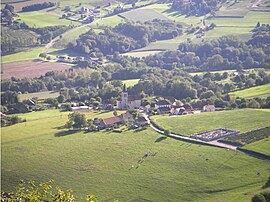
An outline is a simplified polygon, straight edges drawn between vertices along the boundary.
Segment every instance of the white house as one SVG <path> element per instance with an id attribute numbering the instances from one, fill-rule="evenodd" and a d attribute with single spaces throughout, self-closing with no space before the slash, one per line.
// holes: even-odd
<path id="1" fill-rule="evenodd" d="M 155 105 L 155 109 L 164 108 L 170 108 L 171 107 L 171 103 L 169 101 L 165 100 L 159 100 Z"/>

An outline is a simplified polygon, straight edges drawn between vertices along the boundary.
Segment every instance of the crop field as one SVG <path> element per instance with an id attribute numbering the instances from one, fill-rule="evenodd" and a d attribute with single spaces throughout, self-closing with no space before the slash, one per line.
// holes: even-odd
<path id="1" fill-rule="evenodd" d="M 253 87 L 246 89 L 233 92 L 229 93 L 229 95 L 235 97 L 248 98 L 255 97 L 259 97 L 264 96 L 262 97 L 270 96 L 270 84 L 266 84 L 264 85 Z"/>
<path id="2" fill-rule="evenodd" d="M 49 110 L 21 115 L 22 118 L 26 118 L 28 122 L 2 128 L 2 134 L 2 191 L 12 191 L 20 179 L 28 180 L 33 179 L 37 181 L 47 181 L 54 178 L 56 184 L 65 189 L 71 188 L 80 202 L 88 194 L 93 194 L 103 201 L 111 201 L 116 198 L 122 201 L 234 201 L 244 202 L 249 201 L 254 194 L 262 191 L 261 187 L 265 184 L 269 176 L 269 162 L 256 159 L 235 151 L 187 143 L 168 138 L 162 137 L 151 129 L 139 131 L 127 131 L 122 133 L 104 132 L 89 133 L 69 131 L 61 127 L 66 123 L 68 112 L 61 112 L 54 110 Z M 86 112 L 88 118 L 112 116 L 112 112 Z M 141 164 L 137 162 L 148 152 L 155 154 L 146 158 Z"/>
<path id="3" fill-rule="evenodd" d="M 122 81 L 127 87 L 131 87 L 135 85 L 139 82 L 139 79 L 132 79 L 128 80 L 122 80 Z"/>
<path id="4" fill-rule="evenodd" d="M 81 24 L 77 22 L 73 22 L 66 19 L 59 19 L 61 18 L 57 15 L 54 15 L 49 13 L 38 11 L 34 11 L 32 12 L 24 12 L 19 14 L 21 21 L 26 23 L 28 26 L 33 27 L 42 27 L 51 26 L 64 25 L 68 26 L 69 25 L 77 25 Z"/>
<path id="5" fill-rule="evenodd" d="M 31 93 L 23 94 L 19 94 L 19 98 L 21 102 L 22 101 L 26 99 L 30 99 L 34 97 L 38 97 L 39 100 L 43 100 L 49 98 L 55 98 L 59 96 L 59 92 L 47 91 L 42 92 Z"/>
<path id="6" fill-rule="evenodd" d="M 254 130 L 258 128 L 264 127 L 269 125 L 270 115 L 270 111 L 266 111 L 258 109 L 240 109 L 238 110 L 234 110 L 215 112 L 210 112 L 206 113 L 206 112 L 198 114 L 182 116 L 177 116 L 159 115 L 151 117 L 152 120 L 160 126 L 167 130 L 186 136 L 189 136 L 195 133 L 197 133 L 218 128 L 227 128 L 236 130 L 240 130 L 240 132 L 246 132 L 250 130 Z"/>
<path id="7" fill-rule="evenodd" d="M 137 21 L 145 22 L 151 20 L 158 19 L 163 20 L 167 20 L 169 19 L 155 11 L 154 9 L 149 9 L 143 8 L 145 9 L 138 9 L 126 12 L 125 13 L 121 13 L 120 16 L 124 16 L 123 17 L 136 22 Z"/>
<path id="8" fill-rule="evenodd" d="M 270 142 L 270 137 L 263 139 L 259 141 L 249 144 L 243 147 L 246 149 L 247 149 L 261 153 L 265 154 L 270 156 L 270 146 L 269 148 Z"/>
<path id="9" fill-rule="evenodd" d="M 41 76 L 50 71 L 61 71 L 73 67 L 67 64 L 66 64 L 54 62 L 48 62 L 40 60 L 28 60 L 24 61 L 7 63 L 2 64 L 2 70 L 1 68 L 2 73 L 1 75 L 2 79 L 8 79 L 12 77 L 21 78 L 27 77 L 28 78 L 32 78 Z"/>
<path id="10" fill-rule="evenodd" d="M 114 27 L 124 21 L 124 19 L 116 15 L 115 15 L 113 16 L 112 16 L 100 19 L 100 20 L 95 21 L 92 23 L 91 24 L 92 27 L 97 28 L 101 27 L 106 26 Z"/>
<path id="11" fill-rule="evenodd" d="M 151 5 L 144 8 L 152 9 L 156 11 L 167 18 L 177 22 L 181 22 L 186 24 L 188 25 L 192 24 L 195 25 L 200 24 L 202 17 L 197 17 L 193 16 L 187 17 L 184 15 L 182 15 L 178 12 L 170 8 L 170 5 L 166 4 L 155 4 Z"/>

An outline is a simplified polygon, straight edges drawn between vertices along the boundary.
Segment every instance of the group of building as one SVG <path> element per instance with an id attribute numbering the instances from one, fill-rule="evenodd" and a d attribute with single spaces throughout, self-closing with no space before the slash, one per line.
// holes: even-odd
<path id="1" fill-rule="evenodd" d="M 184 104 L 180 101 L 171 96 L 159 98 L 153 98 L 153 99 L 150 104 L 143 106 L 141 101 L 142 99 L 140 95 L 129 95 L 126 86 L 124 85 L 122 93 L 120 98 L 117 102 L 116 108 L 121 110 L 134 109 L 140 109 L 147 113 L 148 113 L 151 108 L 154 108 L 158 114 L 182 115 L 198 113 L 203 112 L 212 112 L 216 109 L 214 105 L 206 105 L 201 109 L 197 109 L 191 108 L 193 107 L 188 104 Z"/>

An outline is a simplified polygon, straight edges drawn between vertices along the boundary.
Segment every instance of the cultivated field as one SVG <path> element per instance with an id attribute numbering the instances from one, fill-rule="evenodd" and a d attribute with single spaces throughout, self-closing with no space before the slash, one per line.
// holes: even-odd
<path id="1" fill-rule="evenodd" d="M 267 138 L 247 145 L 243 148 L 247 149 L 261 153 L 265 154 L 270 156 L 270 151 L 269 147 L 270 143 L 270 137 Z"/>
<path id="2" fill-rule="evenodd" d="M 32 78 L 41 76 L 50 71 L 60 71 L 71 68 L 72 66 L 67 64 L 52 62 L 47 62 L 39 60 L 28 60 L 24 61 L 7 63 L 2 64 L 1 75 L 2 79 L 8 79 L 12 77 L 21 78 L 27 77 L 28 78 Z"/>
<path id="3" fill-rule="evenodd" d="M 189 136 L 193 134 L 201 132 L 218 128 L 227 128 L 237 130 L 244 132 L 262 127 L 268 126 L 270 118 L 270 111 L 259 110 L 251 109 L 243 109 L 239 110 L 235 110 L 215 112 L 202 113 L 193 115 L 179 116 L 158 115 L 151 117 L 152 120 L 165 129 L 185 136 Z"/>
<path id="4" fill-rule="evenodd" d="M 44 27 L 49 26 L 64 25 L 68 26 L 69 25 L 80 25 L 80 23 L 71 21 L 66 19 L 60 19 L 60 16 L 52 14 L 49 13 L 51 12 L 34 11 L 32 12 L 24 12 L 19 14 L 21 21 L 26 23 L 28 26 L 33 27 Z"/>
<path id="5" fill-rule="evenodd" d="M 144 8 L 146 9 L 138 9 L 130 11 L 120 14 L 122 17 L 136 22 L 137 21 L 145 22 L 148 21 L 156 19 L 164 20 L 168 20 L 169 19 L 155 11 L 154 9 L 148 9 Z"/>
<path id="6" fill-rule="evenodd" d="M 233 92 L 229 93 L 230 96 L 237 97 L 245 98 L 258 97 L 265 97 L 270 96 L 270 84 L 266 84 L 264 85 L 253 87 L 246 89 Z"/>
<path id="7" fill-rule="evenodd" d="M 34 97 L 38 97 L 39 100 L 43 100 L 49 98 L 55 98 L 59 96 L 59 92 L 47 91 L 42 92 L 30 93 L 24 94 L 20 94 L 19 97 L 20 101 L 22 101 L 26 99 L 30 99 Z"/>
<path id="8" fill-rule="evenodd" d="M 113 16 L 112 16 L 100 19 L 100 20 L 95 21 L 92 23 L 91 24 L 92 27 L 97 28 L 101 27 L 106 26 L 114 27 L 124 21 L 124 19 L 116 15 L 115 15 Z"/>
<path id="9" fill-rule="evenodd" d="M 162 137 L 150 128 L 139 132 L 127 131 L 122 133 L 104 132 L 88 133 L 67 131 L 61 127 L 66 123 L 68 113 L 51 110 L 22 115 L 28 122 L 2 128 L 2 191 L 12 191 L 20 179 L 42 181 L 52 179 L 64 189 L 72 188 L 74 194 L 79 196 L 79 202 L 83 199 L 85 195 L 90 193 L 94 194 L 103 201 L 111 201 L 116 198 L 122 201 L 231 201 L 247 202 L 254 194 L 262 191 L 261 187 L 265 184 L 269 176 L 269 162 L 253 158 L 239 152 L 218 148 L 192 144 Z M 112 116 L 112 112 L 108 113 L 96 113 L 90 112 L 86 115 L 91 118 Z M 137 163 L 148 151 L 156 155 L 146 158 L 142 164 Z"/>

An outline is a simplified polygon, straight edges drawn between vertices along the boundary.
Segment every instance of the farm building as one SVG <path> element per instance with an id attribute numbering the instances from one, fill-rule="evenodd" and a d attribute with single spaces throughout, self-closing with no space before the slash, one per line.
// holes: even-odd
<path id="1" fill-rule="evenodd" d="M 102 128 L 106 128 L 110 127 L 114 125 L 118 125 L 123 123 L 123 120 L 118 116 L 113 116 L 115 117 L 111 117 L 102 119 L 102 123 L 101 121 L 100 126 Z"/>
<path id="2" fill-rule="evenodd" d="M 215 106 L 213 105 L 208 105 L 210 104 L 203 106 L 203 107 L 202 111 L 205 112 L 214 112 L 215 110 Z"/>
<path id="3" fill-rule="evenodd" d="M 166 108 L 170 108 L 171 107 L 171 103 L 167 100 L 165 99 L 163 100 L 159 100 L 155 105 L 155 109 Z"/>

